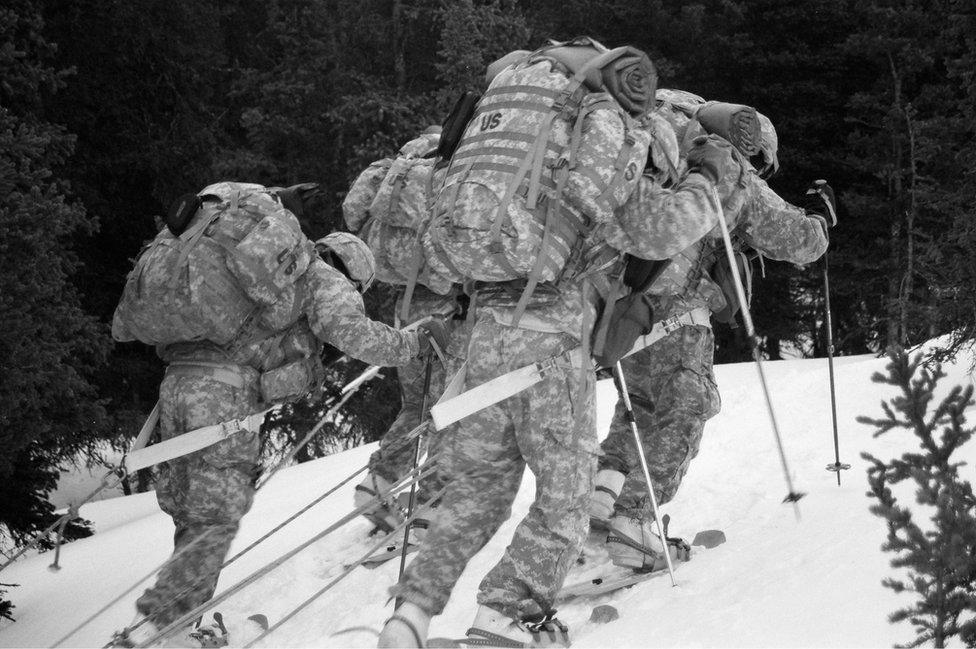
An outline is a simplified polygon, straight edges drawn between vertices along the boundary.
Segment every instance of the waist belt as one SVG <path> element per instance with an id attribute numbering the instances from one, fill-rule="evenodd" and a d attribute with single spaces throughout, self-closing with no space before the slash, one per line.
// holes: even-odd
<path id="1" fill-rule="evenodd" d="M 549 371 L 557 367 L 570 367 L 577 369 L 582 368 L 582 348 L 577 347 L 558 356 L 518 368 L 464 392 L 464 384 L 467 366 L 466 361 L 447 386 L 442 396 L 430 411 L 435 428 L 439 430 L 481 410 L 517 394 L 541 381 Z M 710 311 L 703 307 L 655 323 L 650 333 L 639 338 L 626 357 L 651 345 L 682 327 L 694 325 L 710 326 Z"/>
<path id="2" fill-rule="evenodd" d="M 651 332 L 638 338 L 629 352 L 621 358 L 625 358 L 646 348 L 684 326 L 692 326 L 696 325 L 710 327 L 710 311 L 705 307 L 700 307 L 679 315 L 656 322 L 653 326 Z"/>
<path id="3" fill-rule="evenodd" d="M 583 360 L 581 348 L 577 347 L 557 356 L 542 360 L 506 373 L 464 392 L 467 365 L 466 361 L 449 383 L 440 399 L 430 410 L 435 429 L 439 430 L 472 414 L 517 394 L 543 380 L 547 373 L 557 368 L 564 369 L 581 369 Z"/>
<path id="4" fill-rule="evenodd" d="M 168 364 L 166 370 L 167 376 L 206 376 L 222 383 L 238 389 L 243 389 L 250 383 L 257 380 L 259 376 L 258 371 L 251 367 L 230 363 L 203 361 L 175 361 Z"/>

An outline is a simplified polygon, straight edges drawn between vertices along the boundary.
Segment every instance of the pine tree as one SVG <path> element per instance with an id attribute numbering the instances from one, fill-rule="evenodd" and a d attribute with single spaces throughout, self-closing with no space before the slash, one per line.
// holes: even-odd
<path id="1" fill-rule="evenodd" d="M 869 496 L 878 502 L 870 507 L 871 512 L 887 520 L 888 535 L 883 549 L 897 554 L 890 565 L 907 571 L 907 578 L 888 578 L 882 583 L 896 592 L 913 592 L 918 596 L 914 603 L 891 614 L 889 618 L 892 623 L 907 621 L 914 625 L 917 637 L 905 646 L 914 647 L 930 642 L 942 648 L 950 637 L 958 635 L 972 647 L 976 638 L 976 527 L 976 497 L 971 484 L 960 476 L 961 462 L 953 460 L 953 454 L 972 437 L 976 429 L 966 428 L 965 409 L 973 404 L 973 387 L 954 387 L 933 411 L 929 411 L 937 383 L 946 376 L 938 364 L 931 369 L 921 368 L 921 354 L 912 361 L 904 350 L 891 351 L 887 376 L 877 372 L 872 380 L 896 387 L 901 393 L 882 405 L 886 418 L 859 417 L 858 421 L 876 426 L 875 438 L 899 428 L 910 430 L 918 439 L 921 449 L 885 462 L 865 452 L 861 455 L 872 464 L 868 471 Z M 891 488 L 909 480 L 916 483 L 916 500 L 921 509 L 901 505 Z M 928 523 L 919 522 L 917 516 L 923 511 L 932 513 Z"/>
<path id="2" fill-rule="evenodd" d="M 104 430 L 105 412 L 91 383 L 93 372 L 103 363 L 108 341 L 105 329 L 81 309 L 77 290 L 69 279 L 80 267 L 71 247 L 72 238 L 95 227 L 81 206 L 65 199 L 66 187 L 53 173 L 72 152 L 73 138 L 62 129 L 41 119 L 42 99 L 62 86 L 62 73 L 48 65 L 54 47 L 42 37 L 43 23 L 34 2 L 19 0 L 0 10 L 0 281 L 0 418 L 0 479 L 4 486 L 0 507 L 0 533 L 19 543 L 54 521 L 54 508 L 45 497 L 55 486 L 61 464 L 75 459 L 81 450 L 90 450 Z M 67 539 L 91 534 L 84 526 L 74 525 L 65 530 Z"/>

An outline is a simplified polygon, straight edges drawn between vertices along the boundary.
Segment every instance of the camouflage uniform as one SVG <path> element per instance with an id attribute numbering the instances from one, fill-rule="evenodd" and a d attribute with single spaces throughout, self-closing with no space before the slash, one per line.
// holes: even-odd
<path id="1" fill-rule="evenodd" d="M 222 346 L 206 342 L 180 343 L 159 348 L 160 357 L 169 364 L 160 391 L 160 423 L 163 440 L 197 428 L 258 412 L 272 405 L 261 401 L 260 375 L 295 362 L 308 364 L 314 376 L 322 340 L 356 358 L 377 365 L 401 365 L 419 356 L 420 344 L 417 333 L 404 333 L 367 318 L 361 295 L 344 275 L 319 259 L 313 259 L 305 274 L 296 284 L 297 306 L 292 324 L 280 332 L 257 334 L 253 342 L 244 339 Z M 176 528 L 174 555 L 159 573 L 157 582 L 138 599 L 136 606 L 141 615 L 152 616 L 155 625 L 164 626 L 210 598 L 215 590 L 220 568 L 243 516 L 252 504 L 259 459 L 259 434 L 245 431 L 206 449 L 160 465 L 157 484 L 157 498 L 162 509 L 173 517 Z"/>
<path id="2" fill-rule="evenodd" d="M 434 615 L 441 613 L 455 584 L 470 558 L 479 551 L 508 517 L 527 464 L 536 476 L 536 498 L 527 515 L 519 524 L 503 558 L 482 581 L 477 602 L 517 620 L 550 609 L 566 575 L 578 556 L 587 530 L 587 504 L 595 470 L 597 442 L 594 420 L 594 373 L 590 359 L 579 350 L 580 340 L 588 340 L 598 300 L 590 280 L 583 272 L 552 293 L 534 298 L 516 326 L 512 326 L 515 300 L 502 298 L 503 292 L 479 291 L 468 356 L 467 389 L 535 361 L 556 358 L 556 363 L 535 386 L 460 421 L 451 428 L 444 465 L 452 483 L 419 552 L 392 593 Z M 591 231 L 583 249 L 628 252 L 651 258 L 666 258 L 689 246 L 717 223 L 712 184 L 699 174 L 690 174 L 681 186 L 667 191 L 651 178 L 644 177 L 626 205 Z"/>
<path id="3" fill-rule="evenodd" d="M 395 420 L 380 441 L 379 447 L 369 458 L 369 471 L 393 484 L 413 469 L 415 444 L 403 440 L 421 422 L 424 397 L 425 359 L 416 358 L 397 368 L 401 399 L 401 408 Z M 450 318 L 445 321 L 451 341 L 448 349 L 442 350 L 446 355 L 444 364 L 436 356 L 432 359 L 431 378 L 427 398 L 428 407 L 434 404 L 443 392 L 446 379 L 457 371 L 466 353 L 469 326 L 463 321 Z M 442 318 L 455 310 L 457 305 L 457 290 L 445 296 L 437 294 L 418 284 L 412 296 L 408 322 L 400 323 L 405 325 L 430 316 Z M 424 479 L 420 485 L 419 497 L 422 503 L 444 486 L 443 472 L 437 472 Z M 444 434 L 430 428 L 427 434 L 427 453 L 430 458 L 439 453 Z M 397 302 L 396 314 L 400 314 L 403 298 L 402 292 Z"/>
<path id="4" fill-rule="evenodd" d="M 705 422 L 720 411 L 720 399 L 712 370 L 714 339 L 709 325 L 685 325 L 643 350 L 621 361 L 659 505 L 672 500 L 692 459 L 698 454 Z M 801 264 L 817 260 L 827 248 L 825 221 L 785 202 L 752 171 L 739 178 L 726 179 L 739 189 L 723 200 L 726 218 L 739 224 L 731 230 L 734 237 L 770 258 Z M 663 320 L 697 310 L 703 312 L 720 310 L 726 303 L 721 290 L 708 275 L 709 265 L 725 253 L 722 241 L 716 232 L 675 256 L 660 278 L 648 289 L 656 320 Z M 599 468 L 618 471 L 628 475 L 614 509 L 626 515 L 647 515 L 647 489 L 634 448 L 633 436 L 622 402 L 617 404 L 609 435 L 602 444 Z"/>

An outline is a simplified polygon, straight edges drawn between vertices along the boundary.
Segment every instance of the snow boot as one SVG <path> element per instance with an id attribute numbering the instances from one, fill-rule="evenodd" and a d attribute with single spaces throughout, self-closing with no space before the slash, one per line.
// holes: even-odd
<path id="1" fill-rule="evenodd" d="M 401 647 L 414 648 L 420 648 L 425 647 L 431 616 L 418 606 L 410 602 L 403 602 L 386 622 L 380 634 L 377 646 L 379 648 L 397 648 Z"/>
<path id="2" fill-rule="evenodd" d="M 667 561 L 664 554 L 666 546 L 672 561 L 687 561 L 690 557 L 690 547 L 684 540 L 667 536 L 664 544 L 660 537 L 652 531 L 651 523 L 638 516 L 634 516 L 617 513 L 609 520 L 609 530 L 606 543 L 611 560 L 615 565 L 631 568 L 638 572 L 650 572 L 667 568 Z"/>
<path id="3" fill-rule="evenodd" d="M 146 642 L 153 637 L 157 635 L 159 628 L 146 616 L 139 612 L 137 612 L 131 623 L 121 631 L 117 631 L 114 635 L 108 646 L 113 647 L 128 648 L 137 646 Z"/>
<path id="4" fill-rule="evenodd" d="M 392 484 L 382 477 L 369 472 L 365 479 L 355 487 L 354 498 L 354 507 L 359 508 L 372 502 L 372 506 L 364 511 L 362 515 L 384 533 L 389 533 L 404 520 L 397 498 L 388 493 Z M 379 495 L 379 502 L 373 500 Z"/>
<path id="5" fill-rule="evenodd" d="M 531 647 L 569 647 L 568 627 L 554 617 L 555 611 L 518 620 L 513 619 L 494 609 L 481 605 L 474 621 L 466 633 L 468 646 L 508 647 L 514 648 Z"/>
<path id="6" fill-rule="evenodd" d="M 223 622 L 222 614 L 218 612 L 213 613 L 214 622 L 211 624 L 199 626 L 189 634 L 190 638 L 199 643 L 199 646 L 203 648 L 211 648 L 228 646 L 228 632 Z"/>
<path id="7" fill-rule="evenodd" d="M 590 526 L 592 530 L 604 531 L 608 529 L 608 522 L 614 511 L 614 504 L 618 498 L 626 478 L 625 474 L 616 470 L 604 469 L 597 473 L 594 483 L 594 490 L 589 504 Z"/>

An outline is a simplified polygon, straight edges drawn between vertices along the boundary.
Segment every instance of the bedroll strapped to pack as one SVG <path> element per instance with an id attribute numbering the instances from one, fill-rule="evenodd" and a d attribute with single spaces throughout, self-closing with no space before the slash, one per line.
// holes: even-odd
<path id="1" fill-rule="evenodd" d="M 154 346 L 182 342 L 209 341 L 221 345 L 282 329 L 299 318 L 303 297 L 296 282 L 303 276 L 311 260 L 312 246 L 302 233 L 297 219 L 260 185 L 222 182 L 208 187 L 198 194 L 204 201 L 179 237 L 165 227 L 142 251 L 127 279 L 123 294 L 113 318 L 112 334 L 120 342 L 137 340 Z"/>
<path id="2" fill-rule="evenodd" d="M 669 119 L 677 132 L 682 151 L 687 152 L 691 142 L 699 135 L 708 134 L 718 135 L 729 142 L 748 158 L 761 152 L 763 137 L 759 114 L 754 107 L 744 105 L 713 101 L 706 101 L 701 97 L 685 91 L 670 89 L 658 89 L 656 95 L 659 106 L 658 112 Z"/>
<path id="3" fill-rule="evenodd" d="M 460 283 L 469 280 L 500 282 L 523 279 L 527 283 L 515 311 L 518 320 L 537 284 L 558 281 L 580 243 L 595 224 L 611 219 L 613 210 L 624 203 L 638 182 L 647 159 L 651 133 L 643 124 L 653 103 L 656 74 L 646 54 L 628 46 L 610 50 L 589 38 L 543 47 L 497 73 L 479 102 L 451 159 L 445 179 L 434 200 L 431 223 L 422 241 L 427 262 L 435 272 Z"/>

